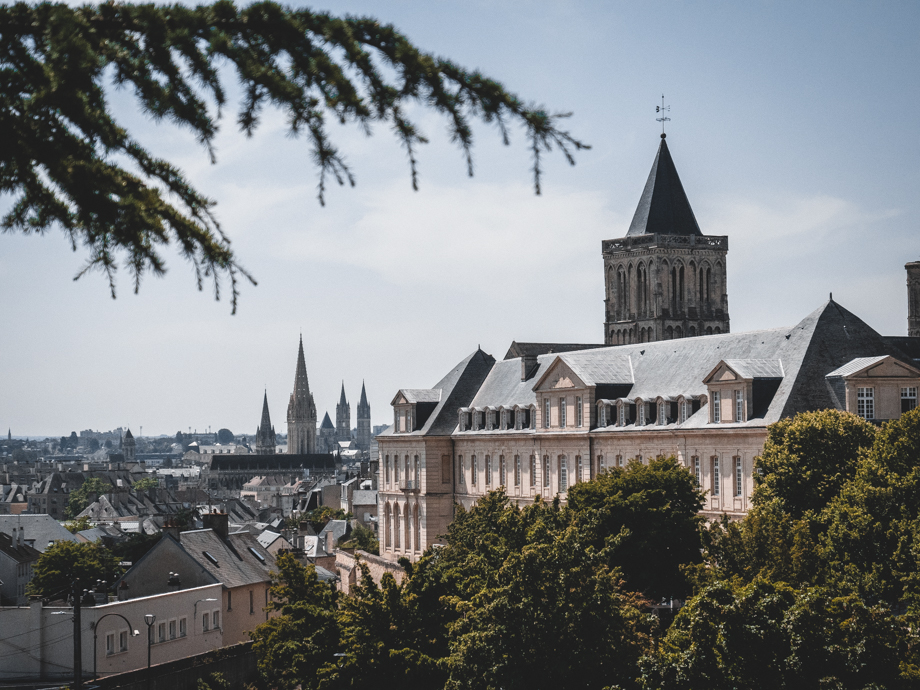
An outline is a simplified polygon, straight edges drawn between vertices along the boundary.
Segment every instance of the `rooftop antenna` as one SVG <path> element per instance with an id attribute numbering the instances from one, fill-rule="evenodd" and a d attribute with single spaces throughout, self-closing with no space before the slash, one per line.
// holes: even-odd
<path id="1" fill-rule="evenodd" d="M 656 113 L 660 113 L 660 117 L 655 120 L 662 123 L 662 133 L 661 137 L 664 138 L 666 137 L 665 130 L 665 122 L 670 121 L 670 118 L 665 115 L 665 112 L 669 112 L 671 106 L 664 106 L 664 94 L 661 95 L 662 102 L 661 106 L 656 106 Z"/>

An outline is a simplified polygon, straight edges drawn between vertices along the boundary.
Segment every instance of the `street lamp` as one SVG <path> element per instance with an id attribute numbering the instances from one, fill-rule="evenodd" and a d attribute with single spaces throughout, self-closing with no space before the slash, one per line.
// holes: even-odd
<path id="1" fill-rule="evenodd" d="M 156 620 L 156 616 L 153 614 L 144 614 L 144 621 L 148 628 L 148 649 L 147 680 L 148 690 L 150 686 L 151 649 L 152 641 L 152 627 Z"/>
<path id="2" fill-rule="evenodd" d="M 214 602 L 218 600 L 215 598 L 207 598 L 198 600 L 194 603 L 193 612 L 194 610 L 193 617 L 197 621 L 197 603 L 204 602 Z M 193 621 L 193 631 L 197 629 L 197 624 Z"/>
<path id="3" fill-rule="evenodd" d="M 94 681 L 98 679 L 97 670 L 97 636 L 99 623 L 105 618 L 109 616 L 116 616 L 122 618 L 132 631 L 132 637 L 139 635 L 139 631 L 133 628 L 130 622 L 123 615 L 116 613 L 108 613 L 97 619 L 93 625 L 94 638 L 93 653 L 93 677 Z"/>

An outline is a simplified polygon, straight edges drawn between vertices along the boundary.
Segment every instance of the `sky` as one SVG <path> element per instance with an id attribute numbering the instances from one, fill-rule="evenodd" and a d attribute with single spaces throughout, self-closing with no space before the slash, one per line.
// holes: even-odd
<path id="1" fill-rule="evenodd" d="M 413 115 L 431 141 L 419 154 L 420 190 L 413 193 L 405 154 L 384 125 L 368 137 L 353 128 L 334 126 L 331 131 L 356 173 L 357 187 L 331 188 L 324 208 L 316 200 L 317 177 L 306 142 L 289 137 L 281 114 L 269 111 L 252 139 L 239 134 L 229 107 L 216 140 L 217 165 L 185 130 L 148 120 L 134 108 L 130 91 L 110 93 L 118 117 L 146 146 L 180 166 L 198 189 L 218 202 L 217 213 L 242 264 L 259 280 L 257 288 L 244 284 L 237 314 L 207 291 L 198 293 L 190 266 L 171 253 L 165 278 L 147 278 L 136 296 L 124 270 L 113 301 L 100 273 L 73 280 L 87 258 L 57 230 L 40 237 L 0 234 L 0 428 L 17 436 L 53 436 L 126 426 L 145 435 L 228 428 L 237 434 L 256 432 L 265 390 L 276 431 L 283 433 L 301 333 L 318 414 L 334 418 L 342 382 L 354 416 L 364 380 L 376 425 L 391 420 L 390 402 L 400 388 L 430 387 L 477 346 L 500 360 L 512 341 L 603 342 L 604 294 L 601 241 L 625 235 L 661 139 L 655 109 L 665 95 L 669 148 L 703 233 L 729 237 L 728 293 L 732 332 L 792 325 L 825 302 L 829 295 L 885 335 L 906 335 L 907 304 L 904 263 L 920 259 L 920 39 L 920 4 L 913 2 L 566 2 L 402 0 L 325 2 L 309 6 L 338 14 L 369 15 L 393 24 L 422 49 L 486 73 L 526 100 L 571 115 L 565 127 L 590 146 L 571 168 L 557 152 L 547 157 L 542 196 L 534 195 L 526 140 L 518 129 L 507 148 L 491 125 L 476 126 L 473 179 L 440 118 L 419 109 Z"/>

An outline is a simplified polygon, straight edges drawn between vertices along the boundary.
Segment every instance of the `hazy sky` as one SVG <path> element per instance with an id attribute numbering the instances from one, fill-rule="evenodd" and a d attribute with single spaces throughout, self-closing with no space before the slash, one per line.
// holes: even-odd
<path id="1" fill-rule="evenodd" d="M 574 113 L 567 126 L 591 146 L 571 169 L 557 154 L 549 158 L 542 197 L 533 195 L 526 144 L 519 131 L 505 148 L 494 129 L 476 129 L 475 178 L 467 179 L 461 154 L 449 143 L 443 122 L 423 112 L 416 113 L 431 143 L 420 152 L 421 191 L 413 193 L 404 154 L 384 126 L 368 138 L 349 128 L 333 129 L 357 175 L 358 187 L 331 190 L 324 209 L 315 200 L 316 177 L 306 143 L 287 137 L 282 117 L 270 112 L 252 140 L 238 134 L 230 111 L 218 136 L 218 165 L 185 133 L 168 124 L 154 125 L 131 110 L 130 93 L 112 94 L 123 119 L 157 153 L 173 159 L 211 198 L 242 262 L 259 280 L 258 288 L 244 286 L 238 314 L 196 289 L 190 266 L 171 254 L 167 277 L 147 280 L 136 296 L 124 271 L 115 302 L 100 274 L 71 281 L 87 257 L 56 231 L 41 237 L 0 236 L 0 427 L 17 435 L 54 435 L 128 425 L 145 435 L 223 427 L 252 435 L 259 421 L 264 386 L 277 432 L 285 432 L 286 405 L 293 383 L 298 334 L 303 333 L 310 382 L 319 413 L 333 415 L 343 379 L 354 417 L 362 379 L 366 381 L 375 425 L 391 420 L 389 402 L 401 387 L 428 387 L 478 346 L 501 359 L 512 340 L 601 342 L 604 313 L 601 240 L 625 235 L 660 141 L 655 109 L 663 92 L 671 107 L 668 144 L 703 233 L 729 236 L 728 291 L 733 332 L 794 324 L 833 294 L 835 299 L 884 334 L 906 334 L 905 262 L 920 259 L 920 38 L 920 4 L 913 2 L 451 2 L 422 0 L 415 2 L 327 2 L 311 6 L 336 13 L 367 14 L 392 23 L 424 49 L 484 71 L 526 100 Z"/>

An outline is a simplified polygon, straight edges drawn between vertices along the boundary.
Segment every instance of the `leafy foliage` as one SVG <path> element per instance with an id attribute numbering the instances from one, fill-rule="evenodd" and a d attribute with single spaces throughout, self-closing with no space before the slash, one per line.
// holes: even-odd
<path id="1" fill-rule="evenodd" d="M 317 532 L 323 529 L 330 520 L 339 520 L 346 519 L 346 512 L 342 509 L 335 509 L 330 506 L 320 506 L 311 511 L 304 513 L 303 518 L 310 522 L 311 527 Z"/>
<path id="2" fill-rule="evenodd" d="M 118 560 L 103 545 L 85 542 L 59 541 L 48 547 L 32 566 L 33 576 L 27 588 L 30 594 L 49 599 L 58 599 L 70 596 L 75 582 L 78 592 L 93 587 L 98 579 L 111 584 L 121 575 L 122 570 L 118 565 Z"/>
<path id="3" fill-rule="evenodd" d="M 339 544 L 339 547 L 344 549 L 351 548 L 359 549 L 375 555 L 379 554 L 379 542 L 373 530 L 359 524 L 354 527 L 351 533 L 349 541 L 344 543 Z"/>
<path id="4" fill-rule="evenodd" d="M 147 491 L 159 488 L 159 480 L 154 476 L 150 476 L 148 477 L 144 477 L 136 481 L 132 484 L 132 488 L 136 491 Z"/>
<path id="5" fill-rule="evenodd" d="M 68 501 L 65 511 L 65 516 L 69 519 L 73 519 L 90 505 L 91 501 L 95 500 L 98 496 L 113 491 L 113 486 L 109 482 L 97 477 L 92 477 L 85 480 L 79 488 L 70 492 Z"/>
<path id="6" fill-rule="evenodd" d="M 171 243 L 193 264 L 199 288 L 210 278 L 219 299 L 222 275 L 229 278 L 232 303 L 235 311 L 240 276 L 255 282 L 240 265 L 214 213 L 214 203 L 198 192 L 175 166 L 152 155 L 114 119 L 106 99 L 105 81 L 132 88 L 143 111 L 157 120 L 165 119 L 192 131 L 214 161 L 213 141 L 226 100 L 221 65 L 233 65 L 244 94 L 236 122 L 250 136 L 267 104 L 285 112 L 292 135 L 305 135 L 319 173 L 318 196 L 322 204 L 328 179 L 354 185 L 354 174 L 327 134 L 327 118 L 356 125 L 369 134 L 376 122 L 391 128 L 407 152 L 413 187 L 417 188 L 417 148 L 428 140 L 409 118 L 408 107 L 420 103 L 445 117 L 451 139 L 460 146 L 472 175 L 473 118 L 496 125 L 506 144 L 512 122 L 523 126 L 532 154 L 535 189 L 540 192 L 543 154 L 556 146 L 572 164 L 574 151 L 587 147 L 559 128 L 560 115 L 524 103 L 494 80 L 420 51 L 392 27 L 368 18 L 339 18 L 304 8 L 292 9 L 266 0 L 239 9 L 229 0 L 197 6 L 107 3 L 77 7 L 49 3 L 0 5 L 0 127 L 7 143 L 0 154 L 0 193 L 15 194 L 15 204 L 1 222 L 6 232 L 43 233 L 53 226 L 64 228 L 75 250 L 82 242 L 90 258 L 77 277 L 97 268 L 106 274 L 114 298 L 117 255 L 123 252 L 137 292 L 143 273 L 163 274 L 165 266 L 160 250 Z"/>
<path id="7" fill-rule="evenodd" d="M 77 533 L 84 530 L 91 529 L 93 526 L 88 516 L 82 516 L 65 523 L 64 525 L 67 530 L 73 534 Z"/>

